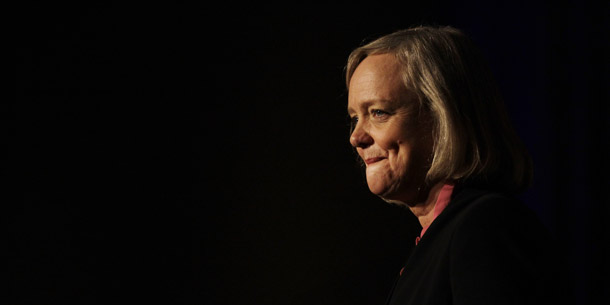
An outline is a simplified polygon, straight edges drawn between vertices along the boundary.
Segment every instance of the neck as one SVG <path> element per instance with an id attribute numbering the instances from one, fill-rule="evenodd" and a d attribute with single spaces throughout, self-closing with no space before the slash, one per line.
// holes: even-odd
<path id="1" fill-rule="evenodd" d="M 425 200 L 419 203 L 413 205 L 409 205 L 409 208 L 412 212 L 418 219 L 422 227 L 425 228 L 430 225 L 434 218 L 434 209 L 439 195 L 444 185 L 444 182 L 440 182 L 431 187 Z"/>

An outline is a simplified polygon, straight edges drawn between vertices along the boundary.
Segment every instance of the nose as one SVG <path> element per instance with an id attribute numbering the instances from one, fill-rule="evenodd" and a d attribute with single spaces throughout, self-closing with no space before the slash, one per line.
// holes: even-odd
<path id="1" fill-rule="evenodd" d="M 363 123 L 359 122 L 355 127 L 352 132 L 350 136 L 350 144 L 355 148 L 359 147 L 361 148 L 365 148 L 373 144 L 373 139 L 369 133 L 366 129 Z"/>

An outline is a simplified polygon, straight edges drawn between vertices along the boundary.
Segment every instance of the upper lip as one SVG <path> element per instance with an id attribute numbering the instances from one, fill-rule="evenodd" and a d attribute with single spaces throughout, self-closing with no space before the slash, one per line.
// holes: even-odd
<path id="1" fill-rule="evenodd" d="M 368 165 L 379 161 L 383 159 L 385 159 L 385 157 L 371 157 L 364 159 L 364 162 Z"/>

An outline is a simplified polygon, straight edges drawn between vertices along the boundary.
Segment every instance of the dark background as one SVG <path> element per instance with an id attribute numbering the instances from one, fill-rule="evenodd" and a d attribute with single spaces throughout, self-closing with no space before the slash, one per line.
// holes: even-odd
<path id="1" fill-rule="evenodd" d="M 2 161 L 4 218 L 9 227 L 6 255 L 8 281 L 2 304 L 129 304 L 152 301 L 175 304 L 382 304 L 419 227 L 415 218 L 406 211 L 388 205 L 369 194 L 348 142 L 343 66 L 350 51 L 361 43 L 398 29 L 421 24 L 453 25 L 467 32 L 484 51 L 504 94 L 513 122 L 532 154 L 536 165 L 535 186 L 522 197 L 556 236 L 569 263 L 561 267 L 571 279 L 576 304 L 598 304 L 597 298 L 609 299 L 608 228 L 607 224 L 609 176 L 608 5 L 589 1 L 554 2 L 512 1 L 506 4 L 466 1 L 420 1 L 401 4 L 324 6 L 219 4 L 207 6 L 102 4 L 85 6 L 29 4 L 17 11 L 9 25 L 15 51 L 15 98 L 1 104 L 6 156 Z"/>

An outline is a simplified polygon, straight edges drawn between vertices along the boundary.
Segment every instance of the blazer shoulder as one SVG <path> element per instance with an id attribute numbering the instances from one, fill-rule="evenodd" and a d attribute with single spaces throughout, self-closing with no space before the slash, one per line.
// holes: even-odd
<path id="1" fill-rule="evenodd" d="M 511 196 L 496 192 L 482 191 L 476 190 L 478 191 L 470 191 L 464 194 L 459 194 L 454 199 L 457 210 L 455 217 L 466 218 L 486 218 L 490 217 L 506 219 L 507 216 L 530 217 L 533 215 L 533 211 L 530 209 L 522 202 L 516 198 Z"/>
<path id="2" fill-rule="evenodd" d="M 524 205 L 514 198 L 503 194 L 479 189 L 465 188 L 457 191 L 453 196 L 448 206 L 431 225 L 422 239 L 430 239 L 430 236 L 439 236 L 434 238 L 447 240 L 458 231 L 466 231 L 465 235 L 471 233 L 481 234 L 478 230 L 492 227 L 508 219 L 516 219 L 522 217 L 528 213 Z"/>
<path id="3" fill-rule="evenodd" d="M 471 296 L 477 296 L 487 304 L 510 295 L 521 304 L 538 304 L 548 299 L 548 294 L 552 292 L 554 287 L 562 285 L 558 271 L 561 262 L 555 258 L 556 246 L 551 234 L 532 210 L 519 200 L 502 194 L 488 192 L 476 197 L 463 205 L 456 214 L 452 229 L 449 251 L 451 271 L 452 287 L 456 299 L 466 300 L 465 304 L 478 304 Z"/>
<path id="4" fill-rule="evenodd" d="M 476 196 L 472 196 L 466 201 L 456 202 L 456 210 L 453 216 L 454 220 L 454 234 L 466 234 L 470 236 L 474 236 L 481 235 L 485 237 L 490 237 L 489 234 L 502 233 L 517 233 L 521 236 L 529 234 L 538 235 L 546 235 L 549 233 L 532 209 L 528 207 L 522 202 L 516 198 L 499 193 L 491 192 L 478 192 Z M 460 200 L 459 196 L 455 200 Z"/>

